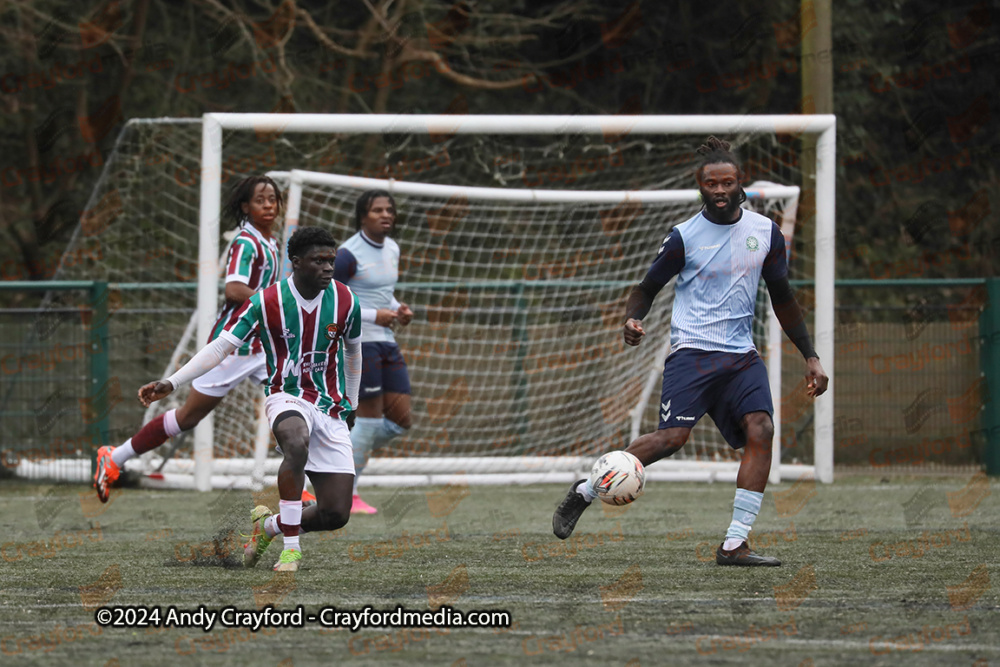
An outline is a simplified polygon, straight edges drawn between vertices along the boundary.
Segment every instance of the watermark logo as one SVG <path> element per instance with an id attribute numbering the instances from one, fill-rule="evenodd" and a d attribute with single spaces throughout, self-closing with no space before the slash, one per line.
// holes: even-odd
<path id="1" fill-rule="evenodd" d="M 108 417 L 116 405 L 124 400 L 121 389 L 119 378 L 115 376 L 106 380 L 98 390 L 92 395 L 79 399 L 81 413 L 84 425 L 90 425 L 101 421 Z"/>
<path id="2" fill-rule="evenodd" d="M 470 15 L 473 9 L 465 2 L 458 2 L 451 6 L 443 19 L 439 21 L 425 24 L 429 44 L 432 49 L 437 50 L 443 49 L 455 42 L 462 33 L 466 31 L 470 23 Z"/>
<path id="3" fill-rule="evenodd" d="M 114 486 L 109 489 L 109 493 L 107 502 L 101 502 L 94 491 L 79 492 L 77 495 L 82 514 L 87 519 L 91 519 L 101 515 L 108 511 L 113 503 L 124 494 L 124 489 L 119 486 Z"/>
<path id="4" fill-rule="evenodd" d="M 773 496 L 778 516 L 786 518 L 797 515 L 809 500 L 817 495 L 816 482 L 812 476 L 804 475 L 797 480 L 789 489 L 774 492 Z"/>
<path id="5" fill-rule="evenodd" d="M 35 417 L 36 429 L 39 435 L 44 436 L 50 432 L 56 423 L 72 410 L 66 405 L 60 388 L 57 387 L 55 391 L 47 397 L 41 405 L 33 410 Z"/>
<path id="6" fill-rule="evenodd" d="M 404 530 L 399 537 L 371 544 L 365 544 L 361 542 L 351 543 L 348 548 L 348 555 L 352 561 L 358 562 L 387 557 L 394 559 L 399 559 L 408 551 L 430 546 L 434 537 L 434 542 L 445 542 L 451 539 L 447 523 L 443 523 L 440 528 L 422 533 L 412 533 Z"/>
<path id="7" fill-rule="evenodd" d="M 110 0 L 99 8 L 88 21 L 83 21 L 78 24 L 82 48 L 87 49 L 100 45 L 108 41 L 118 29 L 124 25 L 124 15 L 122 4 L 119 0 Z"/>
<path id="8" fill-rule="evenodd" d="M 54 485 L 47 490 L 40 500 L 34 504 L 36 519 L 40 528 L 44 530 L 48 528 L 62 511 L 72 504 L 68 501 L 73 497 L 62 486 L 58 485 Z"/>
<path id="9" fill-rule="evenodd" d="M 553 540 L 547 543 L 527 542 L 522 545 L 521 553 L 525 562 L 534 562 L 549 558 L 557 558 L 572 559 L 582 550 L 595 548 L 620 542 L 624 540 L 624 535 L 619 521 L 614 528 L 604 532 L 581 534 L 576 534 L 565 540 Z"/>
<path id="10" fill-rule="evenodd" d="M 458 316 L 469 308 L 470 302 L 470 295 L 468 290 L 459 288 L 451 291 L 442 297 L 439 303 L 427 307 L 427 319 L 431 329 L 439 330 L 453 323 Z"/>
<path id="11" fill-rule="evenodd" d="M 96 144 L 111 132 L 119 123 L 124 121 L 120 96 L 115 95 L 108 98 L 93 114 L 79 117 L 78 121 L 82 137 L 87 143 Z"/>
<path id="12" fill-rule="evenodd" d="M 991 584 L 987 566 L 985 563 L 976 567 L 968 577 L 961 583 L 955 586 L 945 586 L 950 606 L 955 611 L 964 611 L 972 608 L 975 604 L 990 588 Z"/>
<path id="13" fill-rule="evenodd" d="M 948 313 L 951 329 L 956 330 L 962 330 L 974 327 L 977 325 L 988 298 L 986 288 L 981 286 L 970 291 L 967 295 L 959 304 L 948 304 Z"/>
<path id="14" fill-rule="evenodd" d="M 973 381 L 969 388 L 962 395 L 947 399 L 947 408 L 950 419 L 953 424 L 964 424 L 978 418 L 989 398 L 989 389 L 985 376 Z"/>
<path id="15" fill-rule="evenodd" d="M 460 564 L 453 569 L 441 583 L 427 586 L 426 589 L 429 605 L 432 610 L 436 610 L 444 605 L 452 605 L 464 593 L 470 588 L 468 571 L 465 564 Z"/>
<path id="16" fill-rule="evenodd" d="M 220 57 L 227 53 L 241 38 L 242 34 L 240 28 L 241 23 L 238 18 L 228 17 L 225 20 L 218 24 L 209 37 L 209 47 L 213 55 Z"/>
<path id="17" fill-rule="evenodd" d="M 425 496 L 430 515 L 435 518 L 442 518 L 451 514 L 463 500 L 471 495 L 468 483 L 447 485 L 439 490 L 425 493 Z"/>
<path id="18" fill-rule="evenodd" d="M 902 410 L 906 432 L 910 434 L 916 433 L 934 414 L 945 412 L 944 393 L 941 389 L 934 387 L 920 392 L 910 405 Z"/>
<path id="19" fill-rule="evenodd" d="M 465 379 L 460 377 L 452 381 L 445 393 L 435 398 L 426 399 L 426 407 L 429 419 L 432 424 L 444 424 L 451 420 L 457 413 L 463 405 L 471 400 L 468 385 Z"/>
<path id="20" fill-rule="evenodd" d="M 967 516 L 973 512 L 985 498 L 991 494 L 989 480 L 986 474 L 981 471 L 975 474 L 963 488 L 955 492 L 946 492 L 948 506 L 953 517 L 958 518 Z"/>
<path id="21" fill-rule="evenodd" d="M 525 655 L 530 656 L 543 655 L 546 651 L 554 653 L 564 652 L 568 653 L 575 652 L 582 643 L 589 643 L 625 634 L 621 614 L 618 614 L 614 619 L 606 624 L 589 626 L 577 625 L 571 631 L 560 634 L 542 636 L 536 635 L 530 635 L 522 640 L 522 649 Z M 588 654 L 594 651 L 588 650 Z"/>
<path id="22" fill-rule="evenodd" d="M 85 537 L 91 542 L 103 542 L 103 533 L 100 523 L 91 528 L 74 531 L 55 531 L 51 538 L 29 542 L 7 542 L 0 545 L 0 554 L 5 562 L 16 562 L 26 558 L 41 557 L 46 560 L 55 556 L 61 551 L 78 547 L 83 545 Z"/>
<path id="23" fill-rule="evenodd" d="M 977 133 L 988 125 L 990 120 L 990 106 L 985 95 L 981 95 L 972 102 L 968 108 L 956 115 L 947 117 L 947 124 L 949 135 L 954 143 L 965 143 L 974 137 Z"/>
<path id="24" fill-rule="evenodd" d="M 729 39 L 730 46 L 733 57 L 740 58 L 747 54 L 754 45 L 768 38 L 772 35 L 767 17 L 761 11 L 752 14 L 744 20 Z"/>
<path id="25" fill-rule="evenodd" d="M 869 638 L 869 650 L 872 654 L 877 656 L 889 654 L 893 651 L 901 651 L 918 652 L 922 650 L 933 642 L 939 642 L 971 634 L 971 629 L 967 615 L 960 623 L 937 626 L 926 625 L 919 631 L 890 638 L 886 638 L 880 635 Z"/>
<path id="26" fill-rule="evenodd" d="M 949 210 L 947 216 L 949 228 L 952 235 L 961 238 L 967 236 L 992 214 L 988 188 L 982 188 L 974 194 L 970 200 L 960 208 L 953 211 Z"/>
<path id="27" fill-rule="evenodd" d="M 252 24 L 254 39 L 258 47 L 264 50 L 282 43 L 294 28 L 295 20 L 295 5 L 293 0 L 285 0 L 267 20 Z"/>
<path id="28" fill-rule="evenodd" d="M 102 606 L 106 605 L 122 587 L 120 568 L 118 564 L 114 564 L 105 569 L 94 583 L 78 587 L 82 606 L 86 611 L 93 611 Z"/>
<path id="29" fill-rule="evenodd" d="M 602 44 L 609 49 L 616 49 L 624 44 L 642 27 L 643 23 L 640 2 L 636 1 L 631 4 L 613 21 L 601 23 L 600 27 Z"/>
<path id="30" fill-rule="evenodd" d="M 37 55 L 40 60 L 47 60 L 58 48 L 66 43 L 67 32 L 59 24 L 72 24 L 73 20 L 70 14 L 63 9 L 56 9 L 51 17 L 40 30 L 34 33 Z"/>
<path id="31" fill-rule="evenodd" d="M 391 496 L 382 503 L 379 513 L 383 518 L 388 528 L 393 528 L 401 522 L 406 515 L 416 506 L 417 502 L 415 499 L 416 487 L 397 487 Z"/>
<path id="32" fill-rule="evenodd" d="M 905 523 L 909 529 L 919 525 L 934 507 L 945 505 L 944 493 L 930 485 L 924 485 L 909 499 L 902 504 Z"/>
<path id="33" fill-rule="evenodd" d="M 754 623 L 744 632 L 738 634 L 719 637 L 703 635 L 696 639 L 696 651 L 702 655 L 711 655 L 720 651 L 733 650 L 740 652 L 749 651 L 755 644 L 778 639 L 783 635 L 788 636 L 799 635 L 793 615 L 787 623 L 778 623 L 772 626 L 757 627 Z"/>
<path id="34" fill-rule="evenodd" d="M 636 597 L 644 588 L 640 566 L 636 563 L 629 566 L 620 578 L 611 584 L 599 587 L 602 605 L 605 610 L 614 612 L 622 609 Z"/>
<path id="35" fill-rule="evenodd" d="M 254 602 L 258 609 L 262 609 L 268 606 L 276 606 L 296 590 L 295 572 L 275 572 L 271 579 L 261 586 L 252 587 Z"/>
<path id="36" fill-rule="evenodd" d="M 871 542 L 869 549 L 869 554 L 872 562 L 884 562 L 896 558 L 919 558 L 932 549 L 939 549 L 951 545 L 953 541 L 958 543 L 971 541 L 971 535 L 966 521 L 961 529 L 934 532 L 934 533 L 924 530 L 918 538 L 911 540 L 904 540 L 894 543 L 885 543 L 881 541 Z"/>
<path id="37" fill-rule="evenodd" d="M 814 567 L 810 564 L 800 569 L 789 583 L 773 587 L 777 608 L 783 611 L 789 611 L 798 608 L 817 587 Z"/>
<path id="38" fill-rule="evenodd" d="M 984 1 L 978 3 L 970 9 L 964 17 L 958 21 L 947 24 L 947 32 L 951 46 L 958 50 L 963 50 L 974 43 L 977 38 L 992 25 L 991 9 L 988 3 Z"/>
<path id="39" fill-rule="evenodd" d="M 603 233 L 609 237 L 616 237 L 626 232 L 633 223 L 643 213 L 643 204 L 637 201 L 626 200 L 612 209 L 606 209 L 598 210 Z"/>
<path id="40" fill-rule="evenodd" d="M 429 209 L 426 216 L 428 227 L 432 236 L 440 236 L 448 234 L 452 229 L 469 215 L 470 207 L 468 198 L 463 195 L 455 195 L 450 197 L 445 205 L 436 209 Z"/>
<path id="41" fill-rule="evenodd" d="M 72 109 L 64 106 L 60 106 L 48 114 L 46 118 L 34 128 L 34 132 L 35 140 L 38 150 L 43 153 L 48 153 L 54 146 L 59 137 L 71 129 L 72 126 L 66 122 L 66 117 L 71 115 Z"/>
<path id="42" fill-rule="evenodd" d="M 80 219 L 81 231 L 84 236 L 92 237 L 100 234 L 113 224 L 124 211 L 122 199 L 118 188 L 113 188 L 106 193 L 101 198 L 93 207 L 84 211 Z"/>

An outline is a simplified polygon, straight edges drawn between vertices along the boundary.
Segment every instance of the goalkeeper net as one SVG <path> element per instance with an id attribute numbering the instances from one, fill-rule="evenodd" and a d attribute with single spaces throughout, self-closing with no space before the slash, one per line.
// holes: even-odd
<path id="1" fill-rule="evenodd" d="M 645 346 L 625 352 L 619 331 L 627 289 L 641 278 L 670 227 L 694 214 L 700 206 L 687 190 L 693 186 L 694 148 L 712 131 L 732 141 L 751 179 L 792 186 L 802 183 L 793 137 L 734 121 L 730 132 L 709 128 L 693 136 L 565 129 L 456 131 L 458 117 L 444 118 L 441 130 L 421 132 L 387 117 L 378 132 L 289 127 L 299 116 L 278 116 L 279 124 L 251 120 L 216 129 L 222 178 L 216 179 L 215 201 L 243 176 L 274 170 L 302 169 L 353 176 L 353 183 L 336 184 L 301 178 L 301 198 L 292 223 L 329 226 L 341 240 L 353 233 L 353 205 L 365 178 L 387 179 L 400 207 L 396 238 L 402 249 L 397 297 L 415 307 L 416 320 L 398 335 L 413 380 L 414 429 L 374 457 L 368 482 L 444 470 L 444 464 L 472 473 L 510 469 L 557 470 L 546 457 L 573 460 L 573 469 L 600 452 L 626 447 L 634 430 L 655 429 L 659 387 L 649 379 L 662 367 L 663 341 L 669 340 L 669 292 L 662 293 L 649 316 Z M 59 279 L 102 279 L 112 283 L 110 335 L 130 342 L 109 348 L 111 371 L 126 393 L 180 364 L 204 343 L 197 332 L 197 279 L 203 264 L 205 183 L 211 175 L 203 159 L 203 121 L 133 121 L 125 126 L 57 275 Z M 267 451 L 267 430 L 260 425 L 260 389 L 243 383 L 215 410 L 211 444 L 215 474 L 239 468 Z M 193 469 L 193 438 L 180 436 L 147 459 L 145 471 Z M 710 423 L 704 423 L 679 457 L 702 461 L 734 459 Z M 109 444 L 117 444 L 154 414 L 123 402 L 112 411 Z M 787 193 L 751 199 L 791 233 L 795 216 Z M 811 275 L 813 259 L 792 246 L 792 277 Z M 563 195 L 512 200 L 508 193 L 518 189 L 577 191 Z M 219 228 L 216 207 L 214 256 L 224 256 L 229 230 Z M 409 192 L 403 182 L 445 185 L 451 189 L 430 193 Z M 812 464 L 811 441 L 800 436 L 794 458 Z M 159 411 L 182 403 L 184 391 L 176 393 Z M 493 189 L 488 193 L 457 193 L 460 186 Z M 588 191 L 622 191 L 594 200 Z M 795 416 L 801 423 L 812 422 L 811 409 Z M 766 352 L 764 329 L 758 332 L 758 350 Z M 780 401 L 792 384 L 774 390 Z M 37 467 L 18 474 L 41 475 Z M 631 197 L 623 191 L 650 191 Z"/>

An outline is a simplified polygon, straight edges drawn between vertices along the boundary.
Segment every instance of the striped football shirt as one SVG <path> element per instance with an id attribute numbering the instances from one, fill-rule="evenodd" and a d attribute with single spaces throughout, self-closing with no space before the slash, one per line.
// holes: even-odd
<path id="1" fill-rule="evenodd" d="M 359 340 L 361 335 L 360 305 L 358 299 L 347 286 L 335 280 L 320 294 L 308 301 L 299 295 L 291 276 L 253 295 L 237 314 L 236 321 L 219 335 L 235 345 L 241 345 L 257 333 L 266 357 L 268 378 L 265 388 L 266 394 L 285 393 L 295 396 L 315 405 L 322 412 L 337 417 L 344 410 L 353 409 L 347 401 L 343 338 L 353 343 Z"/>
<path id="2" fill-rule="evenodd" d="M 244 223 L 239 234 L 235 238 L 229 250 L 227 266 L 226 282 L 241 282 L 257 292 L 276 283 L 279 264 L 277 243 L 274 238 L 266 239 L 250 223 Z M 215 340 L 223 330 L 233 324 L 242 305 L 237 306 L 226 301 L 213 327 L 208 342 Z M 262 352 L 261 342 L 255 337 L 237 350 L 235 354 L 246 355 Z"/>

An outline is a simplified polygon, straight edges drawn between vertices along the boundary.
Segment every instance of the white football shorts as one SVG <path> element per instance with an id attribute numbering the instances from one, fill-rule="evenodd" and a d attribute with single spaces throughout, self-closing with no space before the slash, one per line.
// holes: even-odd
<path id="1" fill-rule="evenodd" d="M 313 472 L 355 474 L 352 444 L 348 427 L 344 421 L 327 415 L 303 399 L 284 393 L 277 393 L 266 397 L 265 409 L 269 424 L 273 427 L 274 420 L 283 413 L 293 411 L 301 415 L 305 421 L 310 434 L 309 451 L 305 470 Z"/>
<path id="2" fill-rule="evenodd" d="M 255 384 L 264 384 L 267 380 L 267 355 L 262 352 L 243 356 L 232 354 L 222 360 L 222 363 L 192 382 L 191 386 L 200 393 L 220 398 L 232 391 L 234 387 L 247 378 Z"/>

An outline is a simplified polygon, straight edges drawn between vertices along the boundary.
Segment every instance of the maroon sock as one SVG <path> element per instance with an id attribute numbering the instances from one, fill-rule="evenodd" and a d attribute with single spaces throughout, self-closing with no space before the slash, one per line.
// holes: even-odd
<path id="1" fill-rule="evenodd" d="M 137 454 L 142 454 L 152 450 L 165 442 L 168 438 L 164 425 L 164 415 L 160 415 L 149 422 L 137 433 L 131 438 L 133 449 Z"/>
<path id="2" fill-rule="evenodd" d="M 302 532 L 301 526 L 290 526 L 283 524 L 279 514 L 276 518 L 277 527 L 282 534 L 289 537 L 293 537 L 298 535 Z"/>

